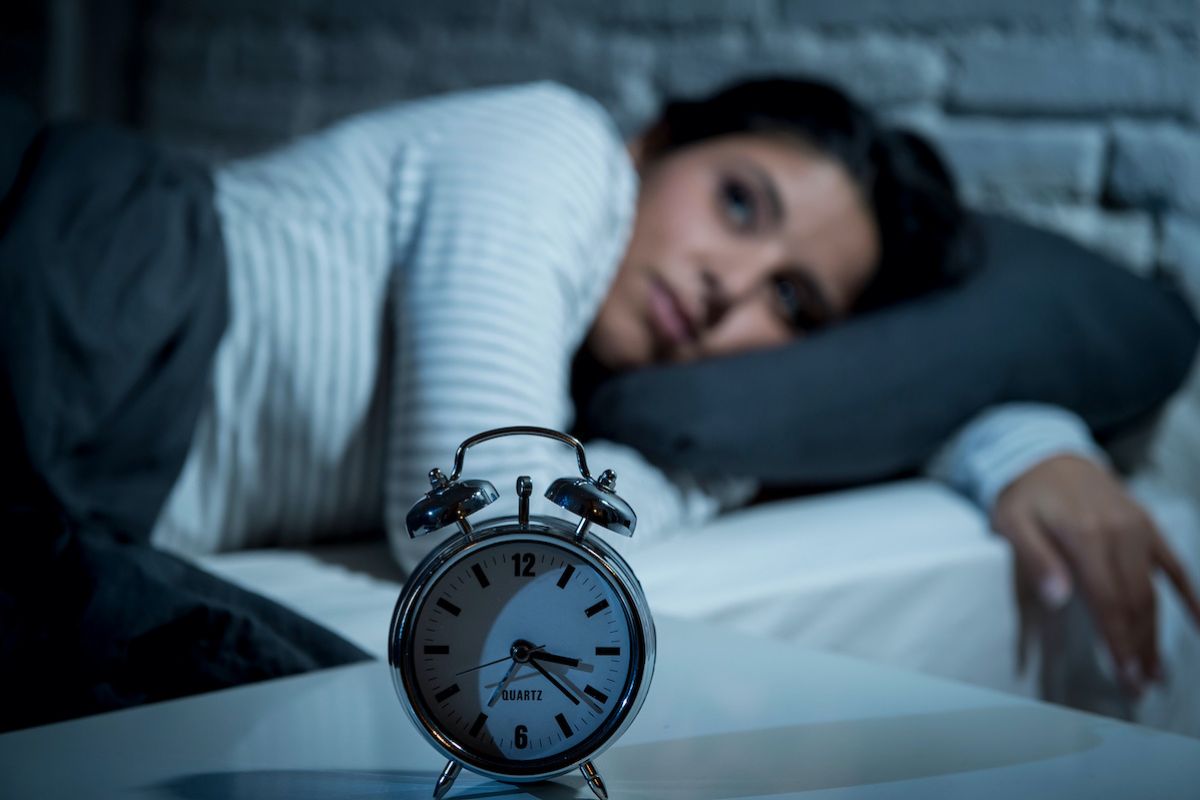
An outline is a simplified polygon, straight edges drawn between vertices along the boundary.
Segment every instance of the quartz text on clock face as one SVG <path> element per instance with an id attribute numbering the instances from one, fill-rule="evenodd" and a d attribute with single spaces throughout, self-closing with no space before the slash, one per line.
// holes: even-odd
<path id="1" fill-rule="evenodd" d="M 431 587 L 413 622 L 413 678 L 425 708 L 440 729 L 468 750 L 488 759 L 530 761 L 556 756 L 588 742 L 617 714 L 632 679 L 631 665 L 636 645 L 629 615 L 617 589 L 580 555 L 546 541 L 504 540 L 470 552 L 443 571 Z"/>

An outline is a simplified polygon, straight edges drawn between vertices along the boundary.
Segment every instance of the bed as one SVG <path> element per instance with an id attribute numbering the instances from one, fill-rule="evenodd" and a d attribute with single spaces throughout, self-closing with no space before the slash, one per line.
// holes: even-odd
<path id="1" fill-rule="evenodd" d="M 26 601 L 30 624 L 14 626 L 8 653 L 25 655 L 12 697 L 63 694 L 40 665 L 77 667 L 86 686 L 99 679 L 107 703 L 110 686 L 85 658 L 116 668 L 132 661 L 121 637 L 99 637 L 112 652 L 79 637 L 61 619 L 101 621 L 90 633 L 149 634 L 173 667 L 134 671 L 130 703 L 209 688 L 209 683 L 163 686 L 161 695 L 144 696 L 144 681 L 205 660 L 192 654 L 191 624 L 244 619 L 225 612 L 246 605 L 216 585 L 180 595 L 190 613 L 150 620 L 179 586 L 177 564 L 151 548 L 119 547 L 108 533 L 147 531 L 183 460 L 200 406 L 194 383 L 203 380 L 226 321 L 225 270 L 207 172 L 199 164 L 180 164 L 134 136 L 76 126 L 43 131 L 28 113 L 19 125 L 6 113 L 0 145 L 0 188 L 20 214 L 2 241 L 12 296 L 38 298 L 56 314 L 24 301 L 3 317 L 9 385 L 21 391 L 11 408 L 13 430 L 25 430 L 25 446 L 0 451 L 38 492 L 10 480 L 4 510 L 21 525 L 39 524 L 28 537 L 6 536 L 8 577 Z M 1130 706 L 1106 675 L 1080 604 L 1041 620 L 1022 668 L 1018 668 L 1019 616 L 1012 600 L 1009 555 L 975 508 L 937 484 L 915 480 L 752 507 L 695 530 L 679 530 L 626 548 L 657 613 L 723 624 L 742 631 L 875 659 L 889 664 L 1131 718 L 1167 729 L 1200 736 L 1200 641 L 1164 590 L 1161 636 L 1172 683 Z M 238 552 L 198 559 L 202 569 L 271 598 L 382 658 L 387 624 L 401 581 L 382 540 L 349 546 Z M 1041 359 L 1053 375 L 1073 364 L 1107 380 L 1101 386 L 1064 384 L 1089 403 L 1108 390 L 1097 422 L 1143 413 L 1172 391 L 1194 348 L 1194 323 L 1187 317 L 1181 334 L 1163 335 L 1179 352 L 1167 359 L 1161 347 L 1116 347 L 1128 369 L 1100 368 L 1110 361 Z M 1191 572 L 1200 581 L 1200 514 L 1191 503 L 1200 479 L 1182 492 L 1150 479 L 1133 482 Z M 1090 306 L 1079 290 L 1099 273 L 1067 290 L 1075 314 L 1104 330 L 1140 331 L 1167 315 L 1156 300 L 1137 324 L 1111 325 L 1112 304 Z M 109 374 L 99 375 L 81 358 L 50 359 L 65 340 L 83 343 L 69 352 L 87 352 L 91 335 L 104 340 Z M 862 429 L 840 437 L 830 415 L 816 414 L 817 425 L 784 421 L 789 429 L 882 447 Z M 112 563 L 153 579 L 154 594 L 141 595 L 124 580 L 108 580 Z M 1188 446 L 1175 439 L 1173 457 L 1197 468 L 1200 414 L 1195 414 Z M 59 547 L 76 533 L 66 520 L 88 520 L 92 550 Z M 873 383 L 879 373 L 829 350 L 827 363 L 837 378 L 851 362 Z M 238 683 L 271 659 L 253 658 L 218 680 Z M 832 447 L 792 447 L 824 471 Z M 728 447 L 758 461 L 739 430 Z M 1161 385 L 1149 391 L 1137 368 L 1152 366 Z M 1017 375 L 1034 375 L 1028 354 L 1022 350 Z M 1047 316 L 1057 339 L 1066 325 L 1063 315 Z M 91 599 L 82 589 L 97 589 L 94 617 L 82 617 Z M 783 451 L 775 435 L 762 433 L 764 448 Z M 967 398 L 976 406 L 1021 397 Z M 1130 307 L 1128 287 L 1121 283 L 1118 308 Z M 47 637 L 57 637 L 64 657 L 46 647 Z M 1010 326 L 1007 308 L 999 304 L 999 325 Z M 74 300 L 73 313 L 61 313 L 63 296 Z M 861 429 L 860 417 L 849 416 L 842 426 Z M 714 402 L 718 416 L 738 406 Z M 967 348 L 968 362 L 980 362 L 979 350 Z M 36 566 L 60 583 L 41 581 Z M 675 403 L 658 406 L 679 418 Z M 689 396 L 711 397 L 685 384 Z M 124 402 L 135 389 L 144 402 Z M 939 372 L 959 381 L 957 368 Z M 219 593 L 226 605 L 206 605 Z M 906 432 L 912 421 L 894 415 Z M 47 329 L 46 318 L 68 330 Z M 116 296 L 98 296 L 100 284 Z"/>
<path id="2" fill-rule="evenodd" d="M 863 657 L 888 664 L 1134 720 L 1166 730 L 1200 737 L 1200 638 L 1173 595 L 1160 584 L 1160 635 L 1169 682 L 1132 703 L 1117 689 L 1080 601 L 1039 620 L 1028 637 L 1022 669 L 1019 658 L 1021 627 L 1012 589 L 1010 557 L 1006 545 L 988 530 L 985 519 L 974 506 L 932 481 L 916 479 L 750 507 L 693 530 L 676 530 L 651 543 L 630 542 L 623 548 L 641 579 L 656 614 L 710 622 L 748 633 Z M 402 580 L 382 541 L 305 549 L 244 551 L 200 558 L 202 568 L 266 596 L 335 631 L 378 658 L 386 658 L 386 630 Z M 1200 510 L 1181 493 L 1149 477 L 1134 479 L 1132 490 L 1150 510 L 1194 578 L 1200 581 Z"/>

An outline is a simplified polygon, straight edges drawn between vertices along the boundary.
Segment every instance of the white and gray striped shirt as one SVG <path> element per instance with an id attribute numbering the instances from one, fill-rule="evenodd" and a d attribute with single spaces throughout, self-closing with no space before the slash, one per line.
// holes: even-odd
<path id="1" fill-rule="evenodd" d="M 427 471 L 437 465 L 447 472 L 458 443 L 483 429 L 522 424 L 564 429 L 572 423 L 569 366 L 613 278 L 631 230 L 637 175 L 610 118 L 591 100 L 554 84 L 544 83 L 412 102 L 355 117 L 274 153 L 230 164 L 215 173 L 216 197 L 229 268 L 230 324 L 217 351 L 209 396 L 182 472 L 157 523 L 153 540 L 162 547 L 193 553 L 252 546 L 299 544 L 386 527 L 400 563 L 411 568 L 434 541 L 410 542 L 403 531 L 404 514 L 428 488 Z M 612 467 L 619 476 L 618 490 L 639 514 L 639 538 L 682 523 L 703 521 L 747 494 L 745 481 L 697 481 L 657 470 L 627 446 L 591 441 L 587 452 L 593 473 Z M 530 474 L 537 488 L 576 469 L 572 451 L 551 441 L 500 439 L 469 451 L 464 475 L 492 480 L 513 512 L 516 476 Z M 960 485 L 981 470 L 998 479 L 982 441 L 1011 462 L 1012 447 L 975 431 L 959 437 L 941 471 Z M 990 430 L 1014 428 L 991 415 Z M 559 511 L 541 500 L 539 513 Z"/>

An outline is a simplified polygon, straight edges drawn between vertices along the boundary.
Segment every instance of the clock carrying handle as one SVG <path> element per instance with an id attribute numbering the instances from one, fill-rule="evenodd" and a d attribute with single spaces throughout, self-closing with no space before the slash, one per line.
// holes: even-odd
<path id="1" fill-rule="evenodd" d="M 525 435 L 538 436 L 559 441 L 575 448 L 580 473 L 584 479 L 593 480 L 587 465 L 583 444 L 579 440 L 571 436 L 552 429 L 534 426 L 510 426 L 482 432 L 471 437 L 462 442 L 456 451 L 452 473 L 448 480 L 452 482 L 458 480 L 461 474 L 466 451 L 473 446 L 491 440 L 508 436 Z"/>
<path id="2" fill-rule="evenodd" d="M 463 441 L 456 451 L 452 475 L 448 478 L 436 467 L 429 472 L 431 490 L 413 506 L 406 517 L 406 527 L 411 537 L 421 536 L 456 522 L 465 534 L 470 535 L 471 530 L 466 518 L 497 499 L 498 494 L 492 484 L 484 480 L 460 480 L 466 451 L 474 445 L 505 436 L 529 435 L 552 439 L 570 445 L 575 449 L 581 477 L 560 478 L 552 482 L 544 495 L 552 503 L 582 518 L 576 535 L 582 539 L 592 522 L 623 536 L 632 536 L 636 523 L 636 515 L 628 503 L 615 494 L 616 474 L 611 470 L 606 470 L 596 479 L 591 477 L 582 443 L 573 437 L 551 429 L 533 426 L 511 426 L 482 432 Z M 522 508 L 520 518 L 527 522 L 528 478 L 523 476 L 518 482 L 518 488 L 525 482 L 525 494 L 520 489 Z"/>

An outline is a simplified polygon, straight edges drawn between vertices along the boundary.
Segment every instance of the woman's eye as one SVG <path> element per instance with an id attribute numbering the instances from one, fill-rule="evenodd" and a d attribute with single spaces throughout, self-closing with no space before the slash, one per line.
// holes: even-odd
<path id="1" fill-rule="evenodd" d="M 774 283 L 774 290 L 782 318 L 797 332 L 806 332 L 819 327 L 822 321 L 809 305 L 803 292 L 793 281 L 784 276 L 778 276 L 773 279 Z"/>
<path id="2" fill-rule="evenodd" d="M 756 220 L 756 211 L 755 200 L 750 189 L 742 183 L 736 180 L 726 180 L 721 187 L 721 204 L 726 217 L 735 230 L 742 231 L 749 231 L 754 227 Z"/>

